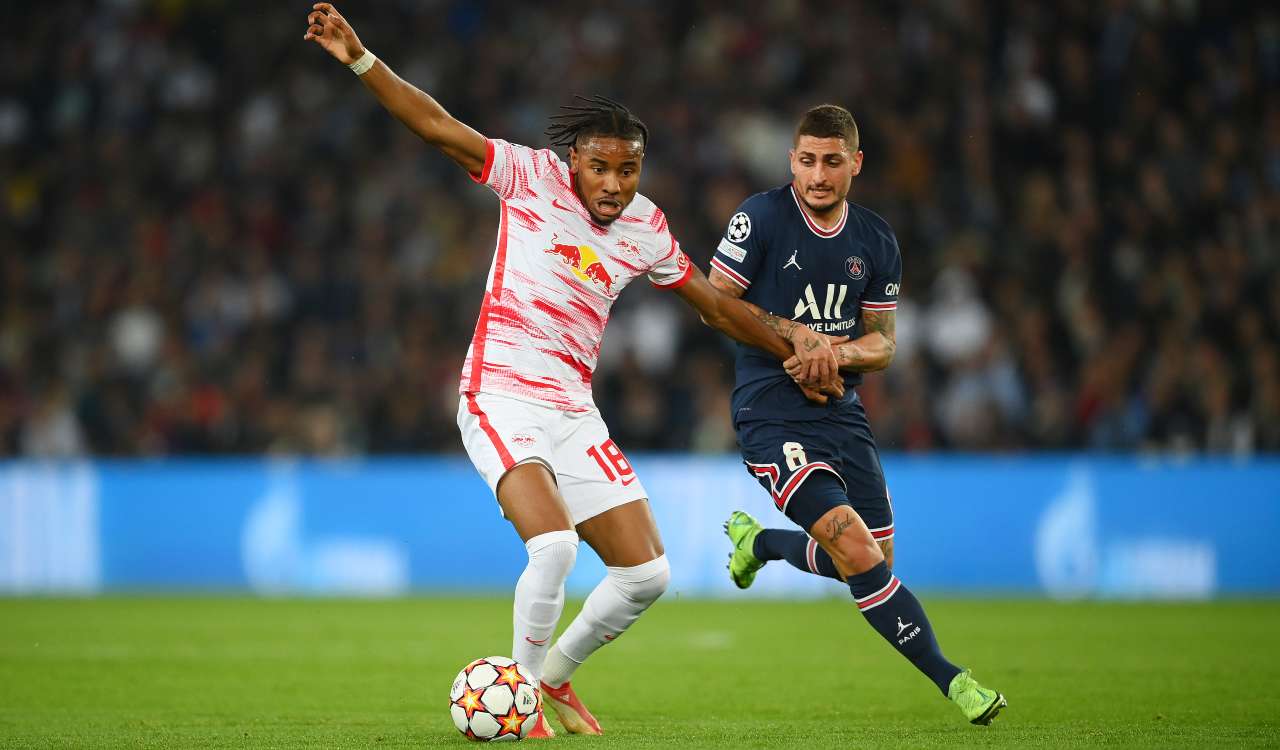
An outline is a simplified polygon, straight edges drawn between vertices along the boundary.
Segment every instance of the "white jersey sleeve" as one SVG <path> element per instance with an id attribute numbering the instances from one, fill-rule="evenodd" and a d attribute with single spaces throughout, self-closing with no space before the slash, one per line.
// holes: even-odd
<path id="1" fill-rule="evenodd" d="M 652 256 L 654 260 L 647 273 L 650 282 L 656 287 L 664 289 L 675 289 L 684 285 L 693 273 L 692 265 L 669 230 L 666 219 L 662 212 L 655 207 L 651 225 L 654 233 L 648 238 L 652 246 Z"/>
<path id="2" fill-rule="evenodd" d="M 526 200 L 538 195 L 537 184 L 555 172 L 555 168 L 560 162 L 554 152 L 545 149 L 539 150 L 497 139 L 488 139 L 486 143 L 486 160 L 481 174 L 472 176 L 473 180 L 492 189 L 496 195 L 504 201 Z"/>

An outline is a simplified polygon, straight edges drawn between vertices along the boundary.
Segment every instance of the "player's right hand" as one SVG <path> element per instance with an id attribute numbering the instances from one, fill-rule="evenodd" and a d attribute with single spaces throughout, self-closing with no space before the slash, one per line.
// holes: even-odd
<path id="1" fill-rule="evenodd" d="M 324 2 L 313 4 L 313 11 L 307 16 L 308 28 L 303 40 L 313 40 L 330 54 L 342 63 L 349 65 L 353 63 L 363 55 L 365 50 L 358 37 L 350 25 L 331 3 Z"/>

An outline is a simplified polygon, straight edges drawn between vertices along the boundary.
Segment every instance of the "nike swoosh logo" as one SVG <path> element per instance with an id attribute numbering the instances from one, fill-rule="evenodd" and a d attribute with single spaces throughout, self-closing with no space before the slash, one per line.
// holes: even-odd
<path id="1" fill-rule="evenodd" d="M 538 646 L 545 645 L 548 640 L 549 640 L 549 636 L 540 640 L 535 640 L 527 636 L 526 635 L 525 640 L 532 644 Z"/>
<path id="2" fill-rule="evenodd" d="M 622 480 L 621 483 L 623 487 L 628 486 L 635 481 L 637 477 L 633 475 L 629 480 Z"/>
<path id="3" fill-rule="evenodd" d="M 557 199 L 553 198 L 552 202 L 552 206 L 561 210 L 572 212 L 576 212 L 574 209 L 562 203 Z"/>
<path id="4" fill-rule="evenodd" d="M 606 641 L 610 641 L 615 640 L 616 636 L 606 634 L 606 635 L 603 636 Z"/>

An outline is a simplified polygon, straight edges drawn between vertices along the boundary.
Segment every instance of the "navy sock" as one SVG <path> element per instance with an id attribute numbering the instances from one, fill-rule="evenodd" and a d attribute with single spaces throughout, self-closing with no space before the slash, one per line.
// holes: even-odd
<path id="1" fill-rule="evenodd" d="M 831 557 L 806 532 L 795 530 L 765 529 L 758 534 L 754 542 L 753 551 L 758 560 L 766 561 L 782 559 L 802 571 L 835 579 L 842 580 Z"/>
<path id="2" fill-rule="evenodd" d="M 874 628 L 905 657 L 936 684 L 943 694 L 947 695 L 949 685 L 961 668 L 947 661 L 941 652 L 932 628 L 919 601 L 889 570 L 886 563 L 882 561 L 871 569 L 848 578 L 848 584 L 861 612 L 870 625 Z"/>

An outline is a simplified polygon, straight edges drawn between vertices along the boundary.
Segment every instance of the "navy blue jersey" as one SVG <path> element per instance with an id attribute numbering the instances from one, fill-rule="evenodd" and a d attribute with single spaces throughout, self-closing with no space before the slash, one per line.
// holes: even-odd
<path id="1" fill-rule="evenodd" d="M 857 338 L 863 334 L 862 310 L 895 311 L 901 276 L 901 259 L 897 241 L 888 223 L 869 209 L 847 202 L 840 222 L 828 231 L 820 227 L 804 211 L 790 185 L 748 197 L 731 219 L 710 265 L 747 290 L 742 298 L 777 316 L 801 322 L 822 333 Z M 845 373 L 846 396 L 822 406 L 808 401 L 786 373 L 777 357 L 754 347 L 738 344 L 732 408 L 735 423 L 765 419 L 812 420 L 851 408 L 861 374 Z"/>

